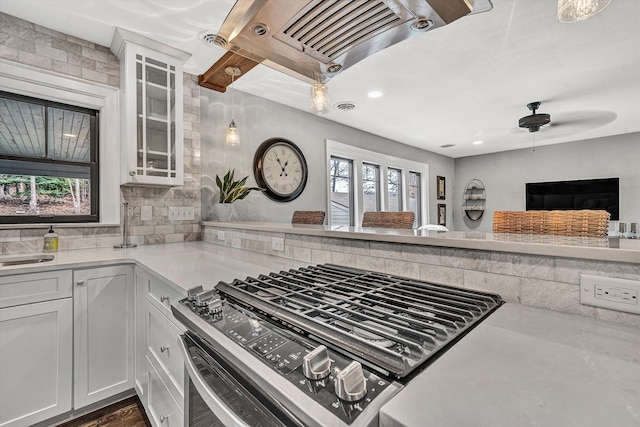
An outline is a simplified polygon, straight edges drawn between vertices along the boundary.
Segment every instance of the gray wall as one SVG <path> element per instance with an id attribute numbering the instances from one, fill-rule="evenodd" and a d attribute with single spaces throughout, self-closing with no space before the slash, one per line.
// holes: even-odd
<path id="1" fill-rule="evenodd" d="M 537 182 L 620 177 L 620 222 L 640 222 L 640 132 L 555 145 L 538 147 L 535 151 L 527 149 L 455 159 L 454 218 L 454 229 L 459 230 L 491 231 L 493 212 L 497 210 L 525 210 L 525 182 Z M 478 178 L 484 182 L 486 189 L 486 211 L 481 219 L 474 222 L 463 216 L 461 209 L 464 185 L 470 178 Z"/>
<path id="2" fill-rule="evenodd" d="M 436 223 L 436 208 L 435 179 L 436 175 L 447 177 L 448 195 L 453 185 L 454 169 L 454 159 L 422 150 L 327 120 L 318 116 L 238 91 L 234 93 L 234 118 L 239 129 L 241 142 L 236 148 L 225 145 L 225 133 L 231 118 L 230 100 L 231 92 L 221 93 L 203 88 L 201 92 L 202 157 L 202 219 L 213 219 L 212 206 L 219 199 L 214 175 L 222 175 L 229 169 L 236 168 L 236 174 L 249 175 L 248 184 L 255 185 L 252 168 L 255 151 L 262 142 L 273 137 L 280 137 L 291 140 L 301 148 L 309 166 L 309 178 L 305 190 L 298 199 L 287 203 L 277 203 L 258 193 L 253 193 L 243 201 L 235 203 L 237 219 L 271 222 L 290 222 L 294 210 L 327 210 L 326 182 L 325 139 L 331 140 L 378 152 L 429 164 L 430 223 Z M 448 225 L 453 221 L 450 204 L 448 208 Z"/>

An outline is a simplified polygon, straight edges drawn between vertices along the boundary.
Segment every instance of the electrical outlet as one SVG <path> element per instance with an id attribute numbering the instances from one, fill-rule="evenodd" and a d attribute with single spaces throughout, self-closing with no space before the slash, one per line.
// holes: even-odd
<path id="1" fill-rule="evenodd" d="M 283 252 L 284 250 L 284 238 L 279 238 L 273 237 L 272 240 L 272 249 L 275 251 Z"/>
<path id="2" fill-rule="evenodd" d="M 141 220 L 144 221 L 150 221 L 152 218 L 152 207 L 150 206 L 142 206 L 141 209 Z"/>
<path id="3" fill-rule="evenodd" d="M 580 300 L 582 304 L 605 308 L 632 313 L 640 314 L 640 304 L 639 300 L 640 288 L 640 281 L 605 277 L 582 274 L 580 276 Z"/>
<path id="4" fill-rule="evenodd" d="M 194 207 L 184 207 L 183 210 L 183 219 L 186 220 L 194 220 Z"/>
<path id="5" fill-rule="evenodd" d="M 219 231 L 217 231 L 217 240 L 224 241 L 225 239 L 225 232 L 221 230 Z"/>

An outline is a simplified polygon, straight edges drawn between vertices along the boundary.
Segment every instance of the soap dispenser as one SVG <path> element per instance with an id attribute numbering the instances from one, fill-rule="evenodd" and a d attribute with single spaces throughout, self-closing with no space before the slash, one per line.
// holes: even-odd
<path id="1" fill-rule="evenodd" d="M 50 226 L 50 230 L 45 234 L 44 239 L 44 251 L 57 251 L 58 249 L 58 234 L 54 232 L 53 227 L 54 226 Z"/>

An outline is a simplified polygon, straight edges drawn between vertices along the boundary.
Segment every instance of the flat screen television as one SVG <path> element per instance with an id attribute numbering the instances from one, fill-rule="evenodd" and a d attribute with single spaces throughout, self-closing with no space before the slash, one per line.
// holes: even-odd
<path id="1" fill-rule="evenodd" d="M 526 210 L 578 210 L 582 209 L 605 210 L 611 214 L 611 220 L 619 220 L 619 178 L 598 179 L 531 183 L 526 183 Z"/>

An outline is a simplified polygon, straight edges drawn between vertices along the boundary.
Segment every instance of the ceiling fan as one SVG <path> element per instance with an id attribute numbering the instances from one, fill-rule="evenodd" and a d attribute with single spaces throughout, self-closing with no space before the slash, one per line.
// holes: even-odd
<path id="1" fill-rule="evenodd" d="M 540 107 L 541 103 L 540 101 L 535 101 L 526 105 L 532 113 L 531 115 L 523 117 L 519 119 L 519 128 L 527 128 L 531 132 L 535 132 L 539 131 L 541 127 L 550 123 L 551 122 L 550 115 L 545 113 L 536 113 L 537 109 Z"/>

